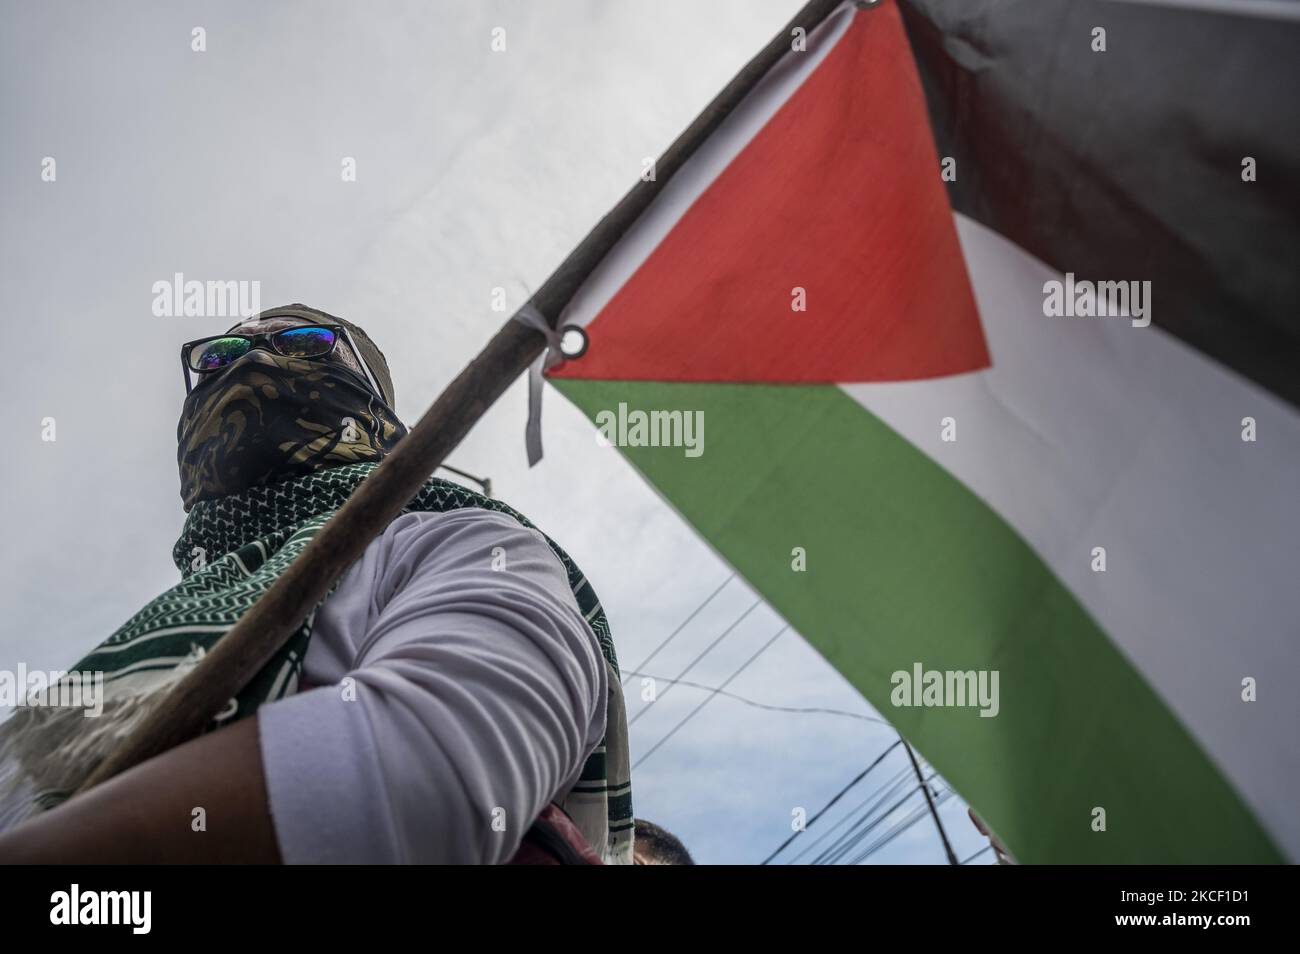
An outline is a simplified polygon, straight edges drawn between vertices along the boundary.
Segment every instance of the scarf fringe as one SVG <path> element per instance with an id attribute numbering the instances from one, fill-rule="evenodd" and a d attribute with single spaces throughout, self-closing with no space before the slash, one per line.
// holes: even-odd
<path id="1" fill-rule="evenodd" d="M 104 709 L 97 717 L 87 717 L 82 707 L 23 707 L 0 726 L 0 832 L 9 829 L 40 811 L 50 810 L 70 797 L 101 762 L 120 746 L 194 665 L 188 662 L 164 674 L 146 691 L 104 700 Z"/>

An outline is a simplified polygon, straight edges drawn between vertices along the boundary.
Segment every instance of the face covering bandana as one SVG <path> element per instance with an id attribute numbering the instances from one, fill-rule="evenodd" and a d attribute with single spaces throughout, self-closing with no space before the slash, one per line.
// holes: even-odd
<path id="1" fill-rule="evenodd" d="M 198 384 L 185 400 L 177 432 L 181 495 L 186 512 L 197 502 L 337 466 L 382 459 L 407 431 L 392 409 L 370 390 L 359 375 L 339 363 L 286 357 L 256 348 L 207 381 Z"/>

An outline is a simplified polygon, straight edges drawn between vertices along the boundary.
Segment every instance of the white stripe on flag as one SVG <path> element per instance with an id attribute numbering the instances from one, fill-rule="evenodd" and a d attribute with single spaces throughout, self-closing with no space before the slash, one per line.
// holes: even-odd
<path id="1" fill-rule="evenodd" d="M 843 385 L 845 391 L 974 491 L 1020 533 L 1089 611 L 1231 779 L 1292 859 L 1300 858 L 1300 812 L 1296 812 L 1293 784 L 1300 775 L 1300 696 L 1288 682 L 1297 669 L 1300 590 L 1294 579 L 1300 528 L 1300 416 L 1281 401 L 1153 326 L 1136 328 L 1123 318 L 1048 318 L 1043 315 L 1043 283 L 1060 275 L 993 231 L 959 215 L 956 222 L 992 355 L 992 369 L 937 380 Z M 1249 675 L 1259 682 L 1259 702 L 1243 703 L 1241 681 Z M 1258 442 L 1242 442 L 1240 421 L 1249 415 L 1258 421 Z M 1107 548 L 1107 572 L 1091 571 L 1092 547 Z M 956 418 L 956 443 L 940 441 L 940 420 Z M 1160 288 L 1152 288 L 1153 313 L 1160 314 Z"/>

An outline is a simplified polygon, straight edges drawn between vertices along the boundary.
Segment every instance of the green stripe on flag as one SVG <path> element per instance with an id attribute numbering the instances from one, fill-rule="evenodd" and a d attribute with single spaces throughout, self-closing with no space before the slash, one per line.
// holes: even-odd
<path id="1" fill-rule="evenodd" d="M 672 447 L 625 447 L 622 452 L 701 534 L 979 810 L 1023 863 L 1169 863 L 1280 862 L 1280 854 L 1230 784 L 1079 603 L 1015 531 L 967 488 L 833 385 L 755 385 L 552 379 L 553 384 L 588 415 L 618 409 L 704 411 L 704 453 L 695 459 Z M 918 663 L 928 670 L 997 670 L 1000 713 L 983 719 L 977 708 L 892 706 L 890 674 Z M 806 572 L 791 569 L 794 546 L 807 553 Z M 1106 832 L 1092 830 L 1096 807 L 1106 811 Z M 1177 666 L 1179 646 L 1169 646 L 1169 666 Z"/>

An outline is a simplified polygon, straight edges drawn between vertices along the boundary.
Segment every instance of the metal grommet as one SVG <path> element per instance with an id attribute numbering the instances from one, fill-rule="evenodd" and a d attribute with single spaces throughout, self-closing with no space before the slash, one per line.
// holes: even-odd
<path id="1" fill-rule="evenodd" d="M 589 339 L 584 329 L 580 326 L 573 324 L 562 327 L 560 338 L 560 352 L 566 360 L 572 360 L 582 357 L 588 349 Z"/>

